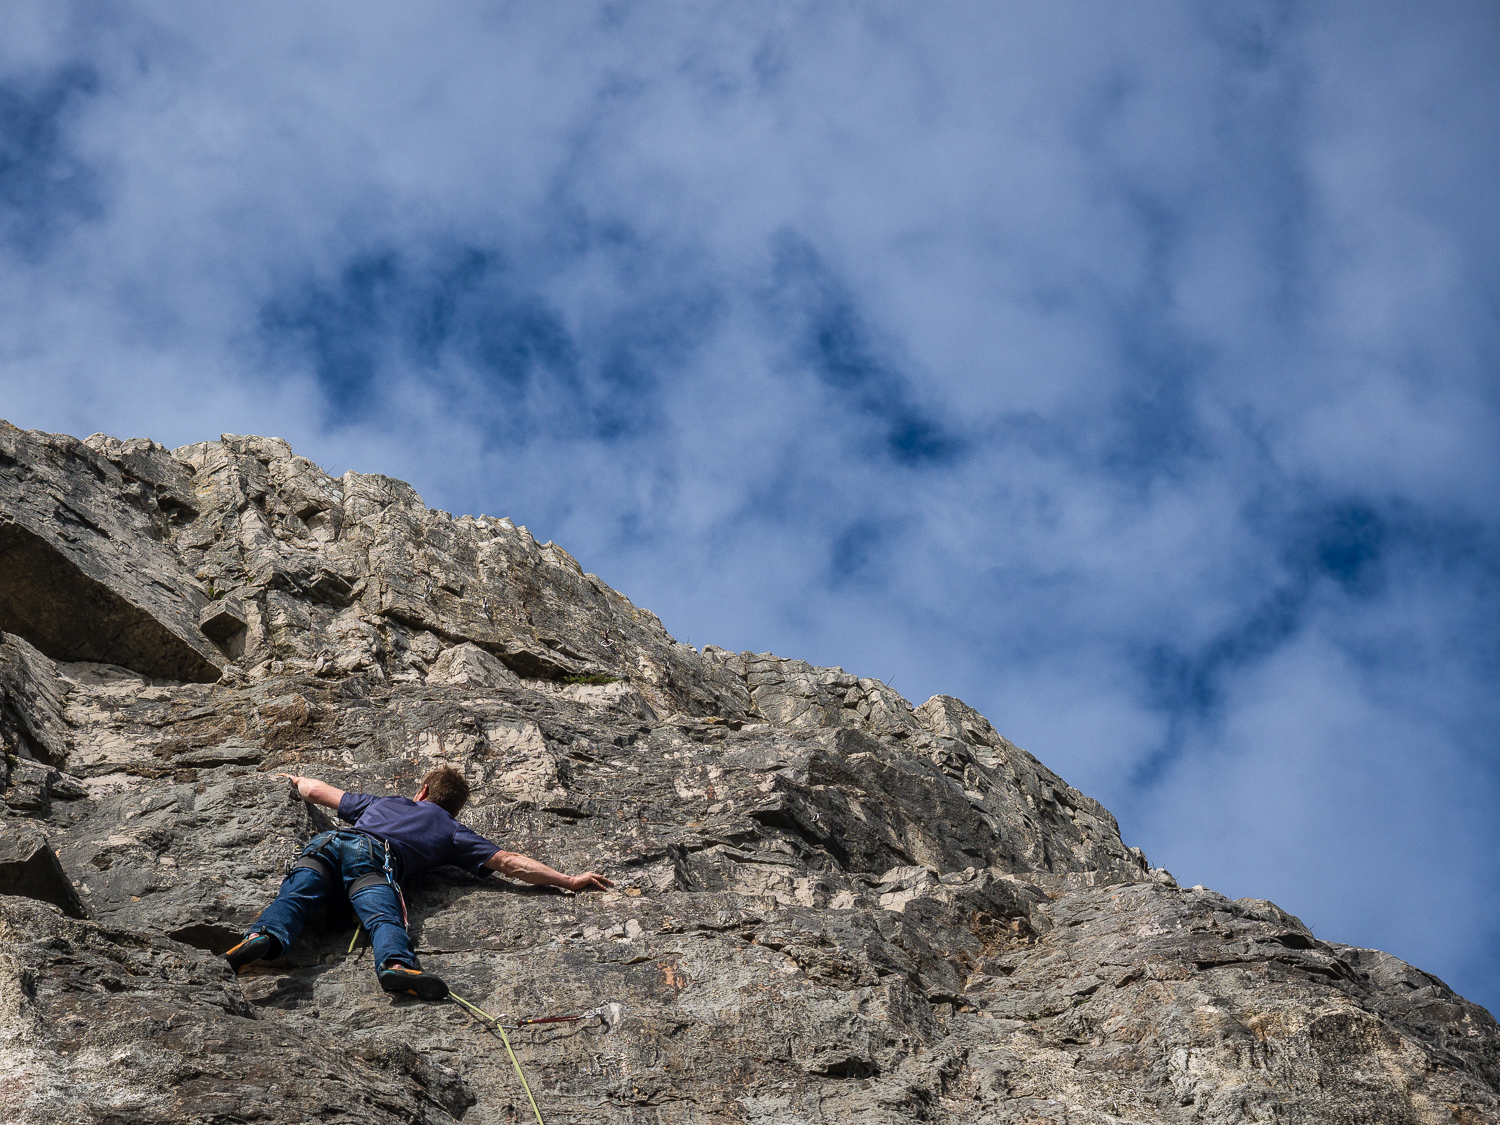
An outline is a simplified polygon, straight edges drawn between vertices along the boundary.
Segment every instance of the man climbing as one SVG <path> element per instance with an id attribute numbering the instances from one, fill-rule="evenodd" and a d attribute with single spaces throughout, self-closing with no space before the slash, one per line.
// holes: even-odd
<path id="1" fill-rule="evenodd" d="M 224 955 L 236 973 L 251 961 L 280 956 L 293 943 L 324 898 L 341 885 L 371 940 L 379 983 L 386 991 L 410 993 L 426 1000 L 443 999 L 448 991 L 444 981 L 422 970 L 411 948 L 399 883 L 438 865 L 451 864 L 481 875 L 487 868 L 532 884 L 554 886 L 573 891 L 602 890 L 614 883 L 596 872 L 567 876 L 529 857 L 502 850 L 455 819 L 470 795 L 469 786 L 457 769 L 442 767 L 427 774 L 413 799 L 346 792 L 316 779 L 284 774 L 304 800 L 336 810 L 340 818 L 355 827 L 321 832 L 306 845 L 281 886 L 278 896 L 260 915 L 239 943 Z"/>

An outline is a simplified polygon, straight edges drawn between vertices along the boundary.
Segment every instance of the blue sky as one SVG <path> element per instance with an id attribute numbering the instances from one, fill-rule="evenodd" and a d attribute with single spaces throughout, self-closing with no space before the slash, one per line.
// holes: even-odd
<path id="1" fill-rule="evenodd" d="M 408 478 L 434 507 L 514 517 L 659 614 L 680 639 L 801 657 L 889 680 L 913 701 L 952 692 L 1118 815 L 1126 838 L 1187 883 L 1277 900 L 1327 938 L 1392 950 L 1493 1008 L 1500 1004 L 1497 729 L 1500 718 L 1500 244 L 1492 195 L 1500 176 L 1500 16 L 1492 4 L 445 4 L 338 5 L 14 4 L 0 49 L 0 414 L 25 427 L 186 443 L 225 432 L 277 434 L 327 466 Z"/>

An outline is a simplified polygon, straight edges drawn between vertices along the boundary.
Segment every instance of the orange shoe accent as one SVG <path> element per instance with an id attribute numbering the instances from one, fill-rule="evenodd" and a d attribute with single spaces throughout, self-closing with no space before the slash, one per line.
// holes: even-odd
<path id="1" fill-rule="evenodd" d="M 280 943 L 268 934 L 259 931 L 248 935 L 223 955 L 237 975 L 242 967 L 250 962 L 270 956 L 280 955 Z"/>

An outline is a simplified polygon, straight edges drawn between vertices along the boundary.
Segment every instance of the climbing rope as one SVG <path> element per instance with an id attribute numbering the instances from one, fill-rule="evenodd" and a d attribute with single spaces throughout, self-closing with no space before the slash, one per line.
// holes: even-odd
<path id="1" fill-rule="evenodd" d="M 512 1048 L 504 1025 L 468 1001 L 459 996 L 450 989 L 449 996 L 491 1026 L 499 1031 L 504 1045 L 523 1088 L 528 1098 L 539 1125 L 545 1125 L 544 1120 L 519 1062 Z M 555 1022 L 555 1019 L 526 1021 L 527 1022 Z"/>
<path id="2" fill-rule="evenodd" d="M 584 1013 L 523 1019 L 514 1024 L 505 1024 L 454 992 L 449 988 L 448 996 L 479 1019 L 481 1024 L 498 1031 L 514 1069 L 536 1117 L 538 1125 L 546 1124 L 521 1066 L 508 1038 L 507 1030 L 517 1030 L 526 1026 L 581 1021 L 601 1014 L 608 1006 L 602 1005 Z M 360 924 L 351 938 L 346 957 L 352 954 L 363 928 Z"/>

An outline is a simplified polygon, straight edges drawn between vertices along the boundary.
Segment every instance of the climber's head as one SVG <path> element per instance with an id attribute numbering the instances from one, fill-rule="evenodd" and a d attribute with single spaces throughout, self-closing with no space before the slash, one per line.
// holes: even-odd
<path id="1" fill-rule="evenodd" d="M 470 787 L 460 772 L 451 766 L 443 766 L 429 772 L 424 778 L 414 799 L 418 801 L 431 801 L 451 814 L 457 816 L 469 798 Z"/>

